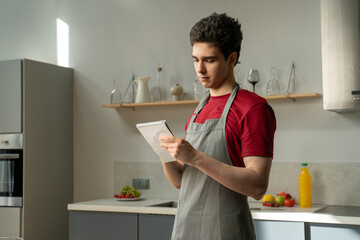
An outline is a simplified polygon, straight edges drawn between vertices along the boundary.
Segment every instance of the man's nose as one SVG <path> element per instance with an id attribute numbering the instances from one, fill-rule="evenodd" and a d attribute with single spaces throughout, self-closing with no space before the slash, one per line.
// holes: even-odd
<path id="1" fill-rule="evenodd" d="M 200 61 L 198 62 L 197 71 L 199 73 L 205 73 L 206 71 L 206 69 L 202 61 Z"/>

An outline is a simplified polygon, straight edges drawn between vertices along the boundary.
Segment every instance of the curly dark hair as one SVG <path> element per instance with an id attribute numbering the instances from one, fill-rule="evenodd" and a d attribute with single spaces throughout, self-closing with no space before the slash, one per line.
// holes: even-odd
<path id="1" fill-rule="evenodd" d="M 209 16 L 202 19 L 193 26 L 189 34 L 191 46 L 198 42 L 205 42 L 214 44 L 223 54 L 226 60 L 232 52 L 237 52 L 237 58 L 235 64 L 236 65 L 240 56 L 241 44 L 243 38 L 241 29 L 241 25 L 238 20 L 230 17 L 225 14 L 227 13 L 220 14 L 214 13 Z"/>

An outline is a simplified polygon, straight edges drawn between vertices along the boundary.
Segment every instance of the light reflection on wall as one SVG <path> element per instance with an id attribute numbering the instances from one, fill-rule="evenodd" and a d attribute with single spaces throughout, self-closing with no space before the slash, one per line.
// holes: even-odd
<path id="1" fill-rule="evenodd" d="M 58 18 L 57 19 L 57 64 L 61 66 L 68 67 L 69 67 L 69 27 L 67 23 L 62 20 Z"/>

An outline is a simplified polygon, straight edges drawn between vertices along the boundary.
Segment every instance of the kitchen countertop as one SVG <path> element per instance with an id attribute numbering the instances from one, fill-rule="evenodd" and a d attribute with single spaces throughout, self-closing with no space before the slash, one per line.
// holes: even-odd
<path id="1" fill-rule="evenodd" d="M 300 222 L 334 224 L 360 225 L 360 215 L 354 213 L 358 213 L 358 207 L 344 206 L 337 206 L 315 205 L 311 208 L 300 208 L 297 204 L 293 207 L 287 207 L 271 208 L 262 206 L 261 202 L 249 202 L 250 207 L 254 221 L 255 220 L 291 221 Z M 148 214 L 152 214 L 175 215 L 176 211 L 176 207 L 170 207 L 152 206 L 155 205 L 176 202 L 174 199 L 150 199 L 145 198 L 135 201 L 119 201 L 115 199 L 104 199 L 68 204 L 68 211 L 89 211 L 114 212 Z"/>
<path id="2" fill-rule="evenodd" d="M 150 214 L 156 214 L 175 215 L 176 211 L 176 208 L 164 207 L 149 207 L 149 206 L 163 203 L 175 201 L 174 199 L 150 199 L 145 198 L 135 201 L 119 201 L 115 199 L 102 199 L 90 201 L 68 204 L 68 210 L 73 211 L 91 211 L 114 212 L 135 213 Z"/>

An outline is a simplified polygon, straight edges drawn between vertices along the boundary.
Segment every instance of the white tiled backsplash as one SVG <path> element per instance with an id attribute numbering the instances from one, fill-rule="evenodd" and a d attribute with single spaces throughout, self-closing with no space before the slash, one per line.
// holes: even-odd
<path id="1" fill-rule="evenodd" d="M 308 163 L 310 173 L 312 177 L 312 184 L 313 204 L 342 205 L 360 205 L 360 190 L 359 186 L 360 180 L 360 163 Z M 115 193 L 124 185 L 131 185 L 133 178 L 150 178 L 150 190 L 140 190 L 145 197 L 154 198 L 170 198 L 174 199 L 178 198 L 179 191 L 172 186 L 167 179 L 164 173 L 160 162 L 115 162 Z M 300 172 L 301 163 L 278 163 L 274 162 L 272 166 L 269 186 L 267 194 L 275 194 L 283 191 L 292 194 L 295 199 L 298 200 L 298 176 Z M 254 201 L 251 197 L 248 201 Z"/>

